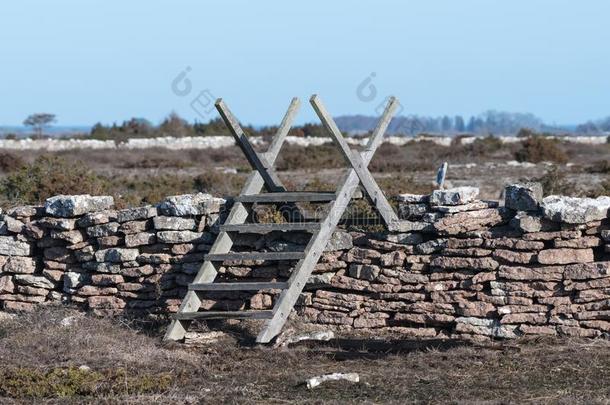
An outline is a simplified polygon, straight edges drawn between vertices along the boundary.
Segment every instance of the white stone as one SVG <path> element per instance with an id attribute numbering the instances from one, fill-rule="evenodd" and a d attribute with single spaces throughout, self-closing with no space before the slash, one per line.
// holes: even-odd
<path id="1" fill-rule="evenodd" d="M 138 249 L 112 248 L 100 250 L 95 253 L 95 257 L 97 262 L 105 262 L 118 263 L 122 262 L 135 261 L 139 253 Z"/>
<path id="2" fill-rule="evenodd" d="M 430 203 L 433 205 L 460 205 L 470 203 L 476 200 L 479 194 L 479 188 L 466 186 L 464 187 L 459 187 L 443 190 L 434 190 L 430 198 Z"/>
<path id="3" fill-rule="evenodd" d="M 505 188 L 505 207 L 518 211 L 534 211 L 538 209 L 543 196 L 543 189 L 541 184 L 536 182 L 531 182 L 527 183 L 510 185 Z"/>
<path id="4" fill-rule="evenodd" d="M 45 210 L 47 214 L 57 217 L 73 217 L 82 215 L 90 212 L 106 210 L 110 208 L 114 205 L 114 200 L 112 196 L 93 196 L 87 194 L 83 195 L 59 195 L 47 199 L 45 203 Z"/>
<path id="5" fill-rule="evenodd" d="M 32 248 L 29 243 L 16 240 L 12 237 L 6 236 L 0 236 L 0 255 L 7 256 L 30 256 Z"/>
<path id="6" fill-rule="evenodd" d="M 605 196 L 594 199 L 590 198 L 580 198 L 561 196 L 549 196 L 543 199 L 541 206 L 544 217 L 553 221 L 574 224 L 581 224 L 593 221 L 601 220 L 607 218 L 608 212 L 610 208 L 610 197 Z"/>
<path id="7" fill-rule="evenodd" d="M 224 204 L 225 200 L 221 198 L 215 198 L 209 194 L 199 193 L 195 194 L 188 194 L 168 197 L 158 205 L 158 209 L 162 214 L 170 216 L 180 216 L 203 215 L 219 211 L 221 205 Z"/>
<path id="8" fill-rule="evenodd" d="M 412 204 L 419 204 L 426 203 L 428 202 L 430 197 L 429 195 L 410 194 L 401 194 L 396 197 L 396 198 L 398 202 Z"/>

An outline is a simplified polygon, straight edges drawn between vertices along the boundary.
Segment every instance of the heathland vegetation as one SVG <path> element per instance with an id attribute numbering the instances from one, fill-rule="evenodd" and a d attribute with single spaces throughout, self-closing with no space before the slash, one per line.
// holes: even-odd
<path id="1" fill-rule="evenodd" d="M 156 202 L 168 195 L 200 191 L 220 195 L 233 195 L 238 192 L 250 168 L 238 148 L 233 146 L 216 149 L 175 151 L 158 148 L 138 150 L 78 150 L 49 153 L 30 151 L 5 151 L 0 153 L 0 196 L 3 206 L 39 203 L 51 195 L 82 193 L 114 195 L 119 206 L 130 206 Z M 544 182 L 546 192 L 589 196 L 607 194 L 610 189 L 610 144 L 592 145 L 571 143 L 549 138 L 531 131 L 524 134 L 519 142 L 506 144 L 491 136 L 477 138 L 472 142 L 461 142 L 458 136 L 449 147 L 426 141 L 416 142 L 401 146 L 384 143 L 369 167 L 389 197 L 398 193 L 428 191 L 432 188 L 436 168 L 446 160 L 450 166 L 448 180 L 456 184 L 479 184 L 487 198 L 495 198 L 506 182 L 524 179 L 538 179 Z M 285 145 L 276 164 L 279 175 L 290 189 L 333 189 L 346 165 L 334 144 L 315 146 Z M 175 128 L 184 125 L 177 121 L 166 125 Z M 132 135 L 122 126 L 117 129 L 126 136 Z M 132 130 L 141 134 L 140 124 L 134 125 Z"/>

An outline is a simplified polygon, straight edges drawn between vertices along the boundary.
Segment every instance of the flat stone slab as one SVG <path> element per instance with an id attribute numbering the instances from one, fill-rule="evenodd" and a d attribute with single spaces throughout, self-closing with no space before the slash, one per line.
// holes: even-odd
<path id="1" fill-rule="evenodd" d="M 607 218 L 610 207 L 610 197 L 603 196 L 595 199 L 589 198 L 580 198 L 561 196 L 548 196 L 542 200 L 541 206 L 544 217 L 556 222 L 563 222 L 571 224 L 583 224 L 588 222 L 601 220 Z"/>
<path id="2" fill-rule="evenodd" d="M 429 201 L 430 197 L 429 195 L 411 194 L 399 194 L 396 198 L 397 201 L 401 203 L 414 204 L 421 204 L 426 203 Z"/>
<path id="3" fill-rule="evenodd" d="M 225 199 L 212 197 L 210 194 L 198 193 L 196 194 L 188 194 L 168 197 L 158 205 L 158 209 L 163 215 L 174 216 L 180 216 L 203 215 L 218 212 Z"/>
<path id="4" fill-rule="evenodd" d="M 467 204 L 475 201 L 479 194 L 479 188 L 466 186 L 464 187 L 460 187 L 443 190 L 434 190 L 430 197 L 430 204 L 440 206 L 451 206 Z"/>
<path id="5" fill-rule="evenodd" d="M 454 213 L 480 210 L 490 208 L 497 208 L 499 204 L 497 201 L 477 201 L 463 205 L 435 206 L 432 208 L 435 210 L 444 213 Z"/>
<path id="6" fill-rule="evenodd" d="M 90 212 L 107 210 L 114 205 L 114 200 L 112 196 L 93 196 L 86 194 L 84 195 L 60 195 L 48 198 L 45 203 L 45 210 L 48 215 L 59 217 L 67 218 L 79 216 Z"/>

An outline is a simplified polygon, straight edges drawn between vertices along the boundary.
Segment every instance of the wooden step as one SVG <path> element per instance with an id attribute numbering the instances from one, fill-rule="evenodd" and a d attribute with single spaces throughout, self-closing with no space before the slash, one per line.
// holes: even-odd
<path id="1" fill-rule="evenodd" d="M 312 232 L 320 229 L 320 224 L 313 222 L 300 222 L 298 223 L 260 223 L 238 224 L 229 224 L 220 226 L 221 231 L 229 232 L 250 233 L 267 233 L 275 231 L 287 232 L 294 231 L 303 231 Z"/>
<path id="2" fill-rule="evenodd" d="M 188 288 L 195 291 L 255 291 L 271 289 L 284 289 L 288 288 L 288 282 L 224 282 L 222 283 L 210 283 L 190 284 Z"/>
<path id="3" fill-rule="evenodd" d="M 334 201 L 336 197 L 335 193 L 329 192 L 281 192 L 277 193 L 270 193 L 246 195 L 241 195 L 234 198 L 235 201 L 247 203 L 268 203 L 291 202 L 327 202 Z"/>
<path id="4" fill-rule="evenodd" d="M 305 257 L 305 252 L 232 252 L 234 253 L 210 254 L 205 256 L 205 260 L 211 261 L 256 260 L 297 260 Z"/>
<path id="5" fill-rule="evenodd" d="M 176 313 L 172 317 L 177 320 L 192 320 L 201 319 L 205 320 L 210 319 L 271 319 L 273 315 L 273 310 L 263 310 L 261 311 L 215 311 L 193 312 Z"/>

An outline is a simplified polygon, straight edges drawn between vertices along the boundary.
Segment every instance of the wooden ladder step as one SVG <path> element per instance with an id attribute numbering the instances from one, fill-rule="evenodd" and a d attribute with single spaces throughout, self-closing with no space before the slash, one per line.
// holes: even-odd
<path id="1" fill-rule="evenodd" d="M 336 197 L 335 193 L 329 192 L 278 192 L 276 193 L 268 193 L 236 196 L 234 200 L 239 202 L 248 203 L 266 203 L 289 202 L 327 202 L 334 201 Z"/>
<path id="2" fill-rule="evenodd" d="M 245 260 L 297 260 L 305 257 L 305 252 L 233 252 L 231 253 L 209 254 L 205 256 L 205 260 L 218 262 L 222 261 Z"/>
<path id="3" fill-rule="evenodd" d="M 187 312 L 177 313 L 172 316 L 174 320 L 185 320 L 208 319 L 269 319 L 273 317 L 273 310 L 260 310 L 258 311 L 215 311 L 193 312 Z"/>
<path id="4" fill-rule="evenodd" d="M 261 223 L 239 224 L 229 224 L 220 226 L 221 231 L 229 232 L 250 233 L 266 233 L 276 231 L 286 232 L 295 231 L 306 231 L 313 232 L 320 229 L 320 224 L 313 222 L 300 222 L 298 223 Z"/>
<path id="5" fill-rule="evenodd" d="M 288 282 L 225 282 L 223 283 L 202 283 L 196 284 L 194 283 L 189 285 L 189 290 L 200 291 L 255 291 L 271 289 L 284 289 L 288 288 Z"/>

